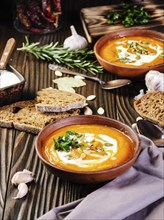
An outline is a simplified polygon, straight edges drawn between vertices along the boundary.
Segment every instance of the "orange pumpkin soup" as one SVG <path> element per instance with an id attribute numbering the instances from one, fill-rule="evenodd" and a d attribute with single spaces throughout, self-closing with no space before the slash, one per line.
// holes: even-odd
<path id="1" fill-rule="evenodd" d="M 124 163 L 133 157 L 134 151 L 134 144 L 132 140 L 124 134 L 118 130 L 114 128 L 108 126 L 100 125 L 90 125 L 73 125 L 67 126 L 56 131 L 49 136 L 45 142 L 42 151 L 44 158 L 53 164 L 57 166 L 68 170 L 85 171 L 96 171 L 115 167 L 119 165 Z"/>
<path id="2" fill-rule="evenodd" d="M 100 50 L 100 56 L 105 60 L 114 64 L 121 66 L 136 67 L 140 66 L 141 67 L 151 66 L 160 64 L 164 63 L 164 42 L 151 38 L 142 36 L 131 36 L 127 37 L 123 37 L 118 39 L 110 40 L 108 42 L 104 44 Z"/>

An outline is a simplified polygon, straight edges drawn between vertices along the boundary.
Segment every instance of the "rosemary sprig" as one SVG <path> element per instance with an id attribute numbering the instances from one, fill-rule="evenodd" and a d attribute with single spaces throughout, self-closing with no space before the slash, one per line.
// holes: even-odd
<path id="1" fill-rule="evenodd" d="M 94 52 L 95 51 L 86 49 L 70 50 L 69 48 L 65 48 L 62 46 L 58 45 L 58 42 L 45 45 L 41 46 L 39 42 L 33 43 L 29 43 L 29 42 L 26 36 L 26 41 L 27 42 L 23 43 L 22 48 L 18 48 L 17 50 L 33 54 L 37 59 L 46 60 L 50 62 L 56 62 L 57 64 L 64 65 L 71 68 L 77 68 L 85 72 L 88 72 L 94 74 L 103 72 L 103 67 L 99 65 L 96 59 L 95 58 Z"/>

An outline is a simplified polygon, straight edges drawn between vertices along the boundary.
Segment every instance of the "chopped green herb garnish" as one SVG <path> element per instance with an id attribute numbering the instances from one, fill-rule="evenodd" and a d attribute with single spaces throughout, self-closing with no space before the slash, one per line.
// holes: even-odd
<path id="1" fill-rule="evenodd" d="M 138 56 L 137 54 L 136 59 L 139 60 L 140 58 L 139 54 Z"/>
<path id="2" fill-rule="evenodd" d="M 162 53 L 158 56 L 163 59 L 164 59 L 164 53 Z"/>
<path id="3" fill-rule="evenodd" d="M 113 146 L 113 144 L 108 142 L 104 143 L 104 146 L 109 147 L 109 146 Z"/>
<path id="4" fill-rule="evenodd" d="M 127 56 L 124 57 L 116 59 L 119 60 L 122 62 L 128 63 L 131 62 L 130 58 Z"/>
<path id="5" fill-rule="evenodd" d="M 105 17 L 108 19 L 107 23 L 111 25 L 111 24 L 115 24 L 119 23 L 122 18 L 122 16 L 119 12 L 113 11 L 109 12 L 111 13 L 107 13 Z"/>
<path id="6" fill-rule="evenodd" d="M 78 141 L 78 137 L 79 138 L 83 135 L 78 133 L 77 133 L 73 131 L 67 131 L 65 135 L 63 136 L 59 136 L 57 140 L 53 139 L 54 143 L 54 146 L 55 150 L 62 151 L 64 151 L 69 152 L 73 146 L 74 147 L 77 148 L 81 146 Z"/>
<path id="7" fill-rule="evenodd" d="M 147 43 L 146 46 L 144 42 L 132 42 L 129 44 L 129 48 L 133 49 L 134 51 L 140 54 L 145 54 L 146 55 L 150 54 L 150 53 L 147 48 Z"/>
<path id="8" fill-rule="evenodd" d="M 132 4 L 124 3 L 120 5 L 121 7 L 121 11 L 119 7 L 118 11 L 113 10 L 106 13 L 106 15 L 104 16 L 107 20 L 107 24 L 113 25 L 114 24 L 121 23 L 126 27 L 130 27 L 136 25 L 138 25 L 147 24 L 151 18 L 151 13 L 147 10 L 146 10 L 142 4 Z"/>
<path id="9" fill-rule="evenodd" d="M 68 153 L 67 157 L 70 159 L 77 159 L 79 158 L 84 159 L 89 154 L 95 153 L 96 152 L 104 156 L 108 154 L 107 153 L 105 150 L 105 147 L 115 146 L 113 144 L 108 142 L 102 143 L 102 142 L 98 140 L 93 138 L 93 140 L 91 141 L 87 141 L 88 135 L 84 133 L 79 133 L 72 131 L 68 131 L 62 136 L 60 136 L 56 139 L 58 140 L 53 139 L 54 143 L 54 150 L 59 151 L 63 151 Z M 74 151 L 77 147 L 79 155 L 75 153 L 74 152 Z"/>

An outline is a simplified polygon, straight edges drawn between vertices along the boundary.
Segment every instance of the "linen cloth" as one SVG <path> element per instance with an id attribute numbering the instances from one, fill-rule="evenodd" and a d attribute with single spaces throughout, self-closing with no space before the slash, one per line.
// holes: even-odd
<path id="1" fill-rule="evenodd" d="M 164 148 L 159 148 L 149 139 L 141 135 L 139 135 L 141 143 L 141 151 L 134 165 L 127 171 L 117 178 L 91 193 L 84 198 L 76 201 L 53 209 L 39 218 L 38 220 L 107 220 L 164 220 Z"/>

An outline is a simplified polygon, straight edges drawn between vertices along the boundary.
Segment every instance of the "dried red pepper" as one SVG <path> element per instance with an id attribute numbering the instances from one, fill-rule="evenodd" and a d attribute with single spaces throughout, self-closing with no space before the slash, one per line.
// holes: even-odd
<path id="1" fill-rule="evenodd" d="M 20 0 L 18 2 L 17 0 L 17 5 L 16 9 L 17 11 L 17 16 L 23 25 L 28 29 L 31 27 L 31 23 L 25 12 L 25 7 L 22 1 Z"/>
<path id="2" fill-rule="evenodd" d="M 56 12 L 61 12 L 61 1 L 59 0 L 53 0 L 53 4 Z"/>
<path id="3" fill-rule="evenodd" d="M 59 16 L 61 13 L 61 7 L 60 0 L 18 0 L 17 3 L 17 16 L 19 20 L 26 29 L 32 32 L 38 33 L 42 32 L 47 33 L 45 32 L 50 32 L 54 30 L 58 27 L 59 23 Z"/>
<path id="4" fill-rule="evenodd" d="M 52 12 L 52 8 L 51 1 L 49 0 L 42 0 L 42 10 L 44 14 L 48 17 L 51 17 Z"/>
<path id="5" fill-rule="evenodd" d="M 41 9 L 38 3 L 39 2 L 37 2 L 33 0 L 28 0 L 27 2 L 27 6 L 30 11 L 36 14 L 42 18 L 46 21 L 50 23 L 53 23 L 53 20 L 49 19 L 51 18 L 46 17 L 46 16 Z"/>

